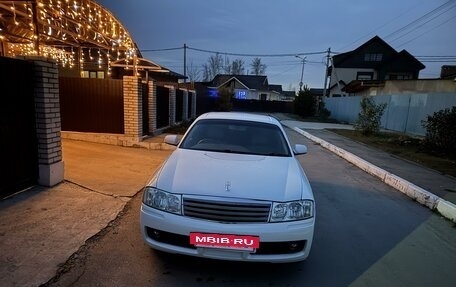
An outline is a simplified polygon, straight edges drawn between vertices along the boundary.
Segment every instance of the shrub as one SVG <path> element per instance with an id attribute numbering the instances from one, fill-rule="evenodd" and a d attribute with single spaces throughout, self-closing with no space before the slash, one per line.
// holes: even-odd
<path id="1" fill-rule="evenodd" d="M 424 140 L 424 144 L 425 148 L 432 152 L 444 153 L 452 156 L 456 156 L 456 105 L 451 108 L 447 108 L 434 113 L 432 116 L 427 116 L 427 119 L 421 122 L 423 126 L 426 130 L 426 135 Z"/>
<path id="2" fill-rule="evenodd" d="M 325 106 L 325 102 L 321 100 L 319 108 L 319 113 L 318 115 L 321 120 L 326 121 L 328 120 L 331 114 L 331 110 L 330 112 Z"/>
<path id="3" fill-rule="evenodd" d="M 233 93 L 227 88 L 220 88 L 218 91 L 218 98 L 216 99 L 215 106 L 215 110 L 218 111 L 231 111 L 233 107 L 232 100 Z"/>
<path id="4" fill-rule="evenodd" d="M 356 121 L 355 120 L 354 126 L 355 130 L 360 132 L 364 135 L 368 136 L 379 133 L 380 128 L 380 122 L 381 118 L 384 113 L 386 107 L 386 103 L 376 104 L 372 97 L 363 97 L 360 104 L 361 110 Z"/>
<path id="5" fill-rule="evenodd" d="M 306 86 L 305 85 L 303 90 L 299 92 L 294 101 L 294 105 L 295 113 L 302 117 L 308 117 L 313 116 L 315 115 L 316 99 L 311 93 L 308 87 Z"/>

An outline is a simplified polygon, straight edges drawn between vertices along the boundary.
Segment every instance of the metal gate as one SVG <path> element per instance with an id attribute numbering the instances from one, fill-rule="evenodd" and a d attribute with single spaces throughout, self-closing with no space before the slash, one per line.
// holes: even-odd
<path id="1" fill-rule="evenodd" d="M 161 86 L 157 86 L 157 111 L 156 116 L 157 128 L 160 128 L 169 126 L 169 111 L 170 107 L 169 102 L 169 89 L 165 87 Z"/>
<path id="2" fill-rule="evenodd" d="M 0 198 L 3 198 L 15 192 L 36 184 L 38 176 L 38 154 L 35 123 L 35 119 L 33 77 L 33 64 L 29 62 L 10 58 L 0 57 L 0 79 L 2 79 L 2 91 L 0 95 L 1 102 L 0 107 L 0 157 L 2 161 L 2 168 L 0 174 Z"/>
<path id="3" fill-rule="evenodd" d="M 67 131 L 105 133 L 124 134 L 124 117 L 123 94 L 123 81 L 114 79 L 71 78 L 59 77 L 60 100 L 61 114 L 62 130 Z"/>

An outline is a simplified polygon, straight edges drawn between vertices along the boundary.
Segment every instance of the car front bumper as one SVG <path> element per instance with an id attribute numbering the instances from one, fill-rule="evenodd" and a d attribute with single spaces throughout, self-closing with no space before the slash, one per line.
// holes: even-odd
<path id="1" fill-rule="evenodd" d="M 217 222 L 191 218 L 160 211 L 142 204 L 140 214 L 140 223 L 141 231 L 144 241 L 152 248 L 166 252 L 208 258 L 225 260 L 280 263 L 302 261 L 308 257 L 311 247 L 313 238 L 315 217 L 306 220 L 290 222 L 270 223 L 241 223 L 237 224 Z M 217 248 L 197 247 L 190 244 L 189 236 L 191 232 L 258 236 L 260 240 L 260 246 L 255 252 Z"/>

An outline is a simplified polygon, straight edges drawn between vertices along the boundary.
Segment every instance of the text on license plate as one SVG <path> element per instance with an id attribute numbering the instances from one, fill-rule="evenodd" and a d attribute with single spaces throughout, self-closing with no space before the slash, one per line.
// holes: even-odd
<path id="1" fill-rule="evenodd" d="M 200 247 L 228 248 L 229 249 L 244 249 L 251 250 L 259 248 L 259 237 L 255 236 L 236 235 L 222 234 L 199 233 L 195 232 L 190 232 L 190 244 Z"/>

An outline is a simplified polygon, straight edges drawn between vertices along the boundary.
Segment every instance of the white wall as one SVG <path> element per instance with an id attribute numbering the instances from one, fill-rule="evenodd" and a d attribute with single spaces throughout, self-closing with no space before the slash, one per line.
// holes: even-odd
<path id="1" fill-rule="evenodd" d="M 426 131 L 422 126 L 422 121 L 434 113 L 446 108 L 450 108 L 456 105 L 456 93 L 424 93 L 420 94 L 406 94 L 384 95 L 372 97 L 376 103 L 388 103 L 381 121 L 382 128 L 411 134 L 424 136 Z M 357 118 L 360 110 L 360 102 L 363 96 L 356 96 L 352 97 L 346 97 L 324 98 L 325 106 L 331 113 L 330 117 L 348 123 L 353 124 Z"/>

